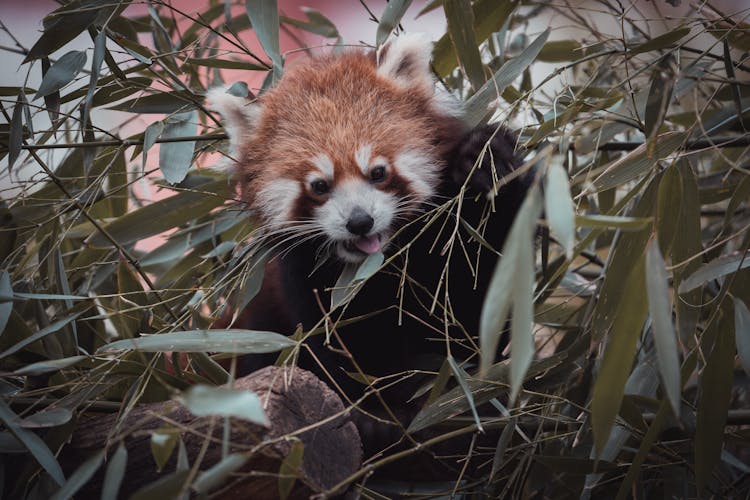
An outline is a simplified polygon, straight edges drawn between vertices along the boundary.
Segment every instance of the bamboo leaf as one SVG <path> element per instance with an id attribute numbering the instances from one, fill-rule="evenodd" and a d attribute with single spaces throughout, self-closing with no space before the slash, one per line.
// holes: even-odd
<path id="1" fill-rule="evenodd" d="M 171 499 L 177 499 L 182 491 L 185 484 L 190 478 L 190 470 L 183 470 L 164 476 L 153 482 L 144 486 L 135 492 L 128 500 L 148 500 Z"/>
<path id="2" fill-rule="evenodd" d="M 145 335 L 138 338 L 118 340 L 100 347 L 97 352 L 106 352 L 126 350 L 137 350 L 145 352 L 160 352 L 164 351 L 205 353 L 212 352 L 233 353 L 240 354 L 276 352 L 288 347 L 295 346 L 296 342 L 283 335 L 271 332 L 236 329 L 224 330 L 193 330 L 161 334 Z"/>
<path id="3" fill-rule="evenodd" d="M 195 385 L 184 391 L 178 399 L 191 413 L 197 416 L 209 416 L 213 415 L 243 419 L 259 425 L 269 426 L 270 422 L 264 412 L 262 402 L 259 396 L 251 391 L 201 385 Z"/>
<path id="4" fill-rule="evenodd" d="M 86 115 L 88 114 L 94 95 L 97 89 L 97 84 L 99 77 L 102 63 L 104 60 L 106 49 L 106 34 L 104 31 L 100 31 L 96 36 L 94 40 L 94 50 L 93 54 L 90 79 L 88 91 L 86 95 L 85 102 Z"/>
<path id="5" fill-rule="evenodd" d="M 200 494 L 204 495 L 225 483 L 229 476 L 234 472 L 240 469 L 248 460 L 248 455 L 240 453 L 234 453 L 228 455 L 214 465 L 199 474 L 192 486 Z"/>
<path id="6" fill-rule="evenodd" d="M 156 464 L 158 473 L 160 472 L 169 459 L 176 445 L 179 438 L 179 432 L 172 429 L 167 429 L 165 432 L 155 431 L 151 433 L 150 442 L 150 449 Z"/>
<path id="7" fill-rule="evenodd" d="M 48 326 L 25 338 L 0 354 L 0 359 L 4 358 L 19 351 L 28 345 L 33 343 L 51 334 L 56 332 L 76 319 L 83 313 L 79 312 L 51 323 Z"/>
<path id="8" fill-rule="evenodd" d="M 745 373 L 750 376 L 750 312 L 744 302 L 738 298 L 734 298 L 734 304 L 735 338 L 738 356 Z"/>
<path id="9" fill-rule="evenodd" d="M 680 413 L 681 381 L 679 355 L 675 329 L 672 320 L 672 308 L 669 297 L 668 278 L 663 258 L 659 250 L 658 242 L 652 240 L 647 247 L 646 256 L 645 277 L 654 338 L 656 348 L 659 370 L 662 380 L 663 387 L 675 415 L 679 417 Z"/>
<path id="10" fill-rule="evenodd" d="M 474 30 L 474 16 L 470 0 L 445 0 L 443 5 L 448 26 L 448 32 L 454 47 L 461 68 L 474 89 L 479 89 L 486 80 L 483 66 Z"/>
<path id="11" fill-rule="evenodd" d="M 58 485 L 62 486 L 65 482 L 65 478 L 62 470 L 56 459 L 42 439 L 32 432 L 18 426 L 17 421 L 18 418 L 8 405 L 2 400 L 0 400 L 0 419 L 11 433 L 23 444 L 42 467 Z"/>
<path id="12" fill-rule="evenodd" d="M 80 355 L 66 358 L 51 360 L 40 361 L 26 365 L 14 371 L 13 374 L 21 376 L 36 376 L 52 372 L 57 372 L 75 365 L 88 358 L 87 356 Z"/>
<path id="13" fill-rule="evenodd" d="M 563 248 L 568 259 L 572 258 L 575 244 L 575 209 L 571 195 L 568 177 L 564 168 L 557 163 L 552 163 L 547 171 L 545 189 L 545 213 L 552 233 L 560 243 Z"/>
<path id="14" fill-rule="evenodd" d="M 13 306 L 11 299 L 13 296 L 13 290 L 11 285 L 10 274 L 5 270 L 0 270 L 0 336 L 3 333 L 10 317 Z"/>
<path id="15" fill-rule="evenodd" d="M 722 277 L 750 266 L 750 258 L 743 253 L 739 252 L 719 257 L 708 263 L 701 266 L 693 273 L 681 282 L 678 289 L 679 294 L 686 293 L 708 282 Z"/>
<path id="16" fill-rule="evenodd" d="M 273 63 L 273 74 L 274 81 L 278 81 L 281 77 L 283 65 L 280 54 L 279 35 L 279 21 L 277 0 L 247 0 L 246 5 L 246 9 L 247 15 L 262 47 Z"/>
<path id="17" fill-rule="evenodd" d="M 121 443 L 114 454 L 109 460 L 102 486 L 101 500 L 105 500 L 117 498 L 120 487 L 126 470 L 128 453 L 124 445 Z"/>
<path id="18" fill-rule="evenodd" d="M 647 144 L 643 144 L 634 150 L 607 165 L 602 166 L 586 174 L 594 177 L 592 185 L 596 192 L 614 188 L 635 179 L 653 169 L 658 160 L 666 158 L 679 149 L 683 144 L 686 138 L 686 134 L 682 132 L 666 132 L 655 137 L 653 151 L 651 155 L 648 150 Z M 583 176 L 574 178 L 574 183 L 584 182 Z"/>
<path id="19" fill-rule="evenodd" d="M 697 489 L 699 494 L 703 491 L 720 459 L 721 451 L 723 447 L 725 427 L 731 398 L 735 348 L 733 318 L 726 307 L 722 307 L 720 318 L 711 324 L 712 331 L 705 332 L 715 339 L 714 344 L 699 382 L 700 386 L 698 408 L 696 418 L 695 451 L 695 472 Z"/>
<path id="20" fill-rule="evenodd" d="M 387 3 L 379 22 L 376 34 L 376 46 L 381 46 L 388 38 L 391 33 L 395 30 L 406 11 L 411 4 L 411 0 L 392 0 Z"/>
<path id="21" fill-rule="evenodd" d="M 191 64 L 213 68 L 230 69 L 253 71 L 266 71 L 268 68 L 264 66 L 243 61 L 239 61 L 215 58 L 187 58 L 184 62 Z"/>
<path id="22" fill-rule="evenodd" d="M 150 204 L 119 217 L 105 226 L 107 233 L 120 244 L 125 245 L 179 226 L 204 215 L 223 203 L 230 195 L 229 188 L 226 181 L 220 180 L 201 185 L 197 189 L 204 192 L 187 191 Z M 86 239 L 87 244 L 94 247 L 108 247 L 113 245 L 106 236 L 98 232 Z"/>
<path id="23" fill-rule="evenodd" d="M 644 260 L 642 255 L 632 267 L 629 279 L 624 282 L 621 300 L 614 314 L 609 335 L 609 341 L 601 363 L 600 370 L 594 383 L 591 405 L 592 427 L 597 456 L 600 456 L 607 442 L 621 404 L 626 382 L 630 374 L 639 336 L 642 330 L 648 307 L 644 285 L 645 277 Z"/>
<path id="24" fill-rule="evenodd" d="M 160 145 L 159 158 L 159 167 L 167 181 L 172 184 L 182 182 L 186 176 L 189 169 L 192 164 L 195 146 L 195 141 L 185 141 L 183 142 L 165 142 Z M 165 139 L 196 136 L 197 132 L 197 112 L 190 112 L 177 114 L 167 118 L 164 123 L 164 128 L 161 135 Z"/>
<path id="25" fill-rule="evenodd" d="M 517 0 L 476 0 L 473 5 L 475 38 L 478 43 L 482 43 L 493 33 L 498 31 L 504 26 L 519 3 Z M 436 43 L 433 50 L 433 63 L 435 70 L 441 77 L 445 77 L 453 71 L 457 64 L 456 54 L 452 49 L 451 37 L 446 33 Z"/>
<path id="26" fill-rule="evenodd" d="M 46 96 L 58 91 L 71 82 L 83 68 L 87 59 L 86 53 L 82 51 L 70 51 L 62 56 L 49 68 L 44 77 L 34 98 L 35 99 Z"/>
<path id="27" fill-rule="evenodd" d="M 549 30 L 545 30 L 517 57 L 508 61 L 494 74 L 492 79 L 488 80 L 466 103 L 466 121 L 472 127 L 478 125 L 489 111 L 490 104 L 502 94 L 503 90 L 515 80 L 535 59 L 549 36 Z"/>
<path id="28" fill-rule="evenodd" d="M 609 228 L 618 229 L 625 231 L 640 231 L 651 226 L 653 219 L 649 217 L 634 217 L 618 216 L 596 215 L 575 215 L 575 222 L 577 227 Z"/>
<path id="29" fill-rule="evenodd" d="M 23 131 L 23 111 L 28 105 L 25 97 L 23 93 L 19 93 L 16 103 L 14 107 L 10 125 L 8 140 L 8 173 L 10 173 L 22 150 L 24 136 Z"/>
<path id="30" fill-rule="evenodd" d="M 532 293 L 534 274 L 534 249 L 533 242 L 537 220 L 542 208 L 541 195 L 537 186 L 530 189 L 514 221 L 502 252 L 503 257 L 494 271 L 483 305 L 480 320 L 481 370 L 486 373 L 495 358 L 499 339 L 506 325 L 508 315 L 513 305 L 513 312 L 511 346 L 511 384 L 513 397 L 518 392 L 533 355 L 534 349 L 531 331 L 531 316 L 533 316 Z"/>
<path id="31" fill-rule="evenodd" d="M 662 255 L 667 255 L 671 248 L 677 232 L 679 223 L 682 199 L 682 181 L 679 170 L 676 165 L 671 165 L 663 174 L 659 182 L 659 186 L 657 198 L 656 219 L 656 230 L 658 235 L 658 239 Z"/>
<path id="32" fill-rule="evenodd" d="M 297 438 L 292 441 L 291 449 L 280 465 L 278 485 L 280 500 L 287 500 L 292 491 L 298 475 L 300 474 L 300 467 L 302 466 L 304 453 L 304 444 Z"/>
<path id="33" fill-rule="evenodd" d="M 51 18 L 51 22 L 45 24 L 45 29 L 42 35 L 32 47 L 24 59 L 23 63 L 48 56 L 72 40 L 81 33 L 94 21 L 98 14 L 98 9 L 89 9 L 71 13 L 60 13 Z"/>
<path id="34" fill-rule="evenodd" d="M 56 427 L 64 424 L 70 421 L 73 416 L 72 412 L 66 408 L 49 408 L 25 417 L 18 424 L 25 428 L 43 428 Z"/>
<path id="35" fill-rule="evenodd" d="M 687 35 L 692 29 L 688 27 L 684 27 L 678 29 L 672 30 L 664 34 L 651 39 L 637 46 L 627 53 L 631 56 L 655 50 L 660 50 L 669 48 Z"/>

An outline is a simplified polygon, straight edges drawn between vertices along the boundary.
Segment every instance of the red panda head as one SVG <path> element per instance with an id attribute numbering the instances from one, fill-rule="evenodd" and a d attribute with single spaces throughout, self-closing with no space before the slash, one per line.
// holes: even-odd
<path id="1" fill-rule="evenodd" d="M 210 90 L 208 98 L 214 108 L 222 114 L 236 160 L 242 198 L 248 203 L 267 230 L 291 237 L 324 236 L 336 257 L 348 262 L 359 262 L 368 255 L 382 250 L 398 227 L 414 217 L 420 207 L 434 195 L 442 177 L 446 155 L 463 133 L 464 127 L 457 117 L 457 106 L 436 90 L 429 64 L 431 44 L 420 35 L 402 35 L 380 49 L 377 54 L 355 51 L 312 59 L 289 70 L 277 86 L 253 102 L 229 94 L 222 88 Z"/>

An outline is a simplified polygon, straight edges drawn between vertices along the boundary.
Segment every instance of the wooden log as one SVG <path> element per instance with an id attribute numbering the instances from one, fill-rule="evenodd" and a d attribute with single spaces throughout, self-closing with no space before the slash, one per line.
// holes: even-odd
<path id="1" fill-rule="evenodd" d="M 330 488 L 357 470 L 362 462 L 362 445 L 355 425 L 343 413 L 344 407 L 339 397 L 324 383 L 311 373 L 301 369 L 267 367 L 235 381 L 235 388 L 248 389 L 260 395 L 271 426 L 267 428 L 237 418 L 230 421 L 230 452 L 248 453 L 248 462 L 223 485 L 214 491 L 212 498 L 233 499 L 270 499 L 279 497 L 279 468 L 297 438 L 304 446 L 304 452 L 290 498 L 305 498 Z M 139 405 L 119 422 L 116 414 L 88 414 L 82 417 L 70 443 L 63 450 L 60 460 L 69 473 L 90 456 L 106 447 L 110 457 L 122 441 L 128 450 L 127 468 L 119 497 L 123 498 L 176 469 L 176 450 L 159 475 L 150 447 L 150 440 L 154 430 L 166 428 L 179 429 L 191 466 L 197 461 L 209 435 L 211 440 L 206 448 L 200 463 L 200 470 L 205 470 L 221 461 L 224 418 L 194 416 L 175 400 L 161 403 Z M 99 498 L 104 474 L 101 470 L 75 498 Z"/>

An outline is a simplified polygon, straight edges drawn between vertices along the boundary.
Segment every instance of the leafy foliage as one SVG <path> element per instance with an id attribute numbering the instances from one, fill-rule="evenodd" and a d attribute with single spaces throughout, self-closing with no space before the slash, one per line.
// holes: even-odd
<path id="1" fill-rule="evenodd" d="M 447 429 L 426 446 L 459 434 L 498 432 L 496 447 L 467 447 L 467 458 L 485 478 L 480 482 L 455 481 L 448 490 L 505 497 L 562 496 L 746 497 L 750 491 L 748 396 L 750 366 L 750 204 L 748 52 L 750 44 L 749 10 L 725 14 L 707 4 L 687 15 L 651 22 L 664 4 L 647 13 L 612 2 L 599 2 L 595 11 L 506 0 L 437 0 L 422 10 L 444 9 L 448 32 L 435 44 L 433 66 L 443 85 L 465 101 L 468 122 L 505 121 L 516 127 L 539 177 L 505 246 L 482 316 L 480 364 L 460 365 L 450 356 L 435 378 L 426 403 L 408 430 Z M 40 88 L 0 87 L 0 158 L 7 162 L 0 179 L 0 454 L 17 457 L 10 482 L 8 460 L 0 461 L 4 492 L 8 498 L 71 497 L 101 468 L 107 470 L 103 488 L 112 496 L 122 482 L 127 451 L 118 438 L 66 477 L 56 458 L 85 412 L 118 410 L 123 419 L 137 403 L 166 400 L 177 391 L 205 412 L 207 394 L 229 409 L 252 394 L 209 389 L 232 379 L 219 359 L 231 353 L 297 351 L 305 334 L 321 334 L 324 326 L 291 339 L 268 332 L 209 331 L 230 305 L 245 305 L 258 290 L 267 254 L 246 244 L 254 226 L 235 199 L 230 175 L 215 166 L 227 152 L 217 116 L 204 109 L 203 92 L 238 69 L 252 73 L 264 91 L 281 77 L 286 54 L 280 51 L 279 30 L 303 30 L 341 45 L 342 36 L 323 10 L 305 9 L 306 20 L 280 16 L 274 1 L 208 2 L 195 15 L 172 4 L 66 0 L 44 19 L 44 30 L 31 48 L 21 47 L 24 71 L 42 73 Z M 246 461 L 245 455 L 234 454 L 197 476 L 178 466 L 137 495 L 209 492 Z M 370 38 L 380 44 L 400 26 L 411 2 L 391 0 L 375 17 Z M 383 262 L 370 260 L 342 277 L 334 305 L 342 305 Z M 179 440 L 177 428 L 154 432 L 154 458 L 164 464 Z M 289 472 L 299 465 L 304 450 L 296 445 L 279 472 L 279 494 L 290 493 Z M 511 325 L 511 359 L 493 365 L 494 349 L 509 316 Z M 103 108 L 151 122 L 104 126 Z M 350 478 L 345 487 L 399 458 L 386 454 Z M 82 33 L 92 38 L 89 50 L 69 50 L 68 43 Z M 253 53 L 244 41 L 256 35 L 263 52 Z M 492 412 L 476 412 L 476 406 L 490 401 Z M 576 30 L 557 36 L 564 24 Z M 362 491 L 379 490 L 371 480 Z M 467 228 L 481 241 L 480 228 Z"/>

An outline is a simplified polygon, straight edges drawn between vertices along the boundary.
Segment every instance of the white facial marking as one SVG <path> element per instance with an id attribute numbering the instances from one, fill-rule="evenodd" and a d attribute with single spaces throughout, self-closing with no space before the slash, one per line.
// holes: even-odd
<path id="1" fill-rule="evenodd" d="M 317 167 L 325 178 L 330 180 L 334 178 L 334 166 L 333 162 L 328 155 L 322 153 L 317 155 L 312 159 L 312 163 Z"/>
<path id="2" fill-rule="evenodd" d="M 354 208 L 359 207 L 369 214 L 373 219 L 374 223 L 369 235 L 379 235 L 381 243 L 385 244 L 390 235 L 392 223 L 395 215 L 397 204 L 397 198 L 393 195 L 378 189 L 365 180 L 361 179 L 351 179 L 336 185 L 326 203 L 316 209 L 315 218 L 327 236 L 333 241 L 343 243 L 336 246 L 337 255 L 345 261 L 356 262 L 362 261 L 365 256 L 348 251 L 342 244 L 357 238 L 347 230 L 346 225 Z"/>
<path id="3" fill-rule="evenodd" d="M 370 164 L 370 160 L 372 148 L 369 144 L 363 144 L 355 153 L 355 160 L 358 166 L 363 173 L 363 174 L 367 175 Z"/>
<path id="4" fill-rule="evenodd" d="M 282 179 L 277 179 L 263 187 L 257 194 L 257 201 L 256 205 L 261 209 L 263 217 L 271 226 L 277 228 L 282 226 L 290 220 L 290 212 L 295 202 L 300 195 L 300 187 L 299 182 L 289 179 Z"/>
<path id="5" fill-rule="evenodd" d="M 418 150 L 407 150 L 398 154 L 395 159 L 395 167 L 399 175 L 408 181 L 413 191 L 420 197 L 425 200 L 432 196 L 437 188 L 439 181 L 440 171 L 440 167 L 431 156 L 425 154 Z"/>

